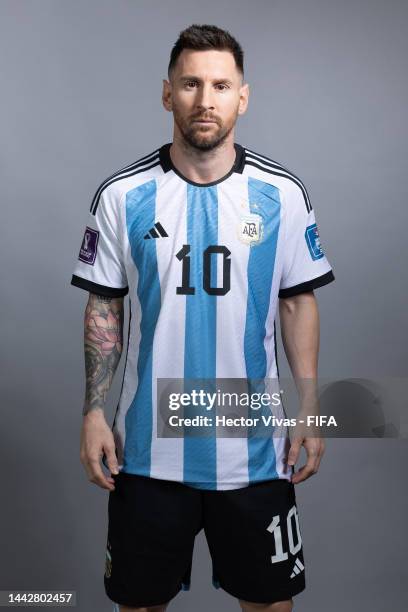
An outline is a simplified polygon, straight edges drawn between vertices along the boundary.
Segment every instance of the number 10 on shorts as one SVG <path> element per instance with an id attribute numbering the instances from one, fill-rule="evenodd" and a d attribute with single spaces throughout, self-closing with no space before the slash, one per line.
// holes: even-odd
<path id="1" fill-rule="evenodd" d="M 289 548 L 291 554 L 294 555 L 301 549 L 302 542 L 299 525 L 299 520 L 295 504 L 289 511 L 286 518 L 287 532 L 288 536 Z M 275 553 L 277 554 L 271 556 L 271 562 L 274 563 L 287 560 L 288 558 L 288 553 L 283 551 L 282 536 L 280 521 L 280 515 L 275 515 L 267 529 L 267 531 L 273 534 L 275 542 Z M 296 531 L 296 545 L 294 544 L 293 519 L 294 519 Z"/>

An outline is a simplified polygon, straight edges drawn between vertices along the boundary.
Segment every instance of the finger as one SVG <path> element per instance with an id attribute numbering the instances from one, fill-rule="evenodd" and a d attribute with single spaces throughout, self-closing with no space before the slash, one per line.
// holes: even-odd
<path id="1" fill-rule="evenodd" d="M 307 479 L 311 476 L 313 472 L 310 472 L 312 471 L 306 469 L 306 466 L 301 467 L 297 472 L 292 475 L 291 480 L 292 484 L 297 484 Z"/>
<path id="2" fill-rule="evenodd" d="M 306 464 L 299 469 L 296 473 L 292 475 L 292 483 L 296 484 L 305 480 L 317 472 L 316 464 L 316 460 L 314 456 L 308 459 Z"/>
<path id="3" fill-rule="evenodd" d="M 305 440 L 305 447 L 308 459 L 307 461 L 307 465 L 310 464 L 313 468 L 315 473 L 318 471 L 320 464 L 321 459 L 324 453 L 324 441 L 320 438 L 313 440 Z"/>
<path id="4" fill-rule="evenodd" d="M 305 438 L 304 444 L 307 455 L 307 461 L 305 465 L 294 474 L 293 474 L 291 479 L 294 484 L 305 480 L 318 472 L 320 464 L 325 448 L 324 440 L 320 438 L 315 439 Z"/>
<path id="5" fill-rule="evenodd" d="M 114 490 L 113 484 L 104 474 L 100 465 L 99 460 L 95 459 L 90 459 L 88 462 L 88 477 L 91 482 L 105 489 Z"/>
<path id="6" fill-rule="evenodd" d="M 319 470 L 322 457 L 322 453 L 318 454 L 318 455 L 316 459 L 316 473 Z"/>
<path id="7" fill-rule="evenodd" d="M 117 458 L 115 452 L 115 446 L 113 445 L 106 445 L 104 448 L 106 456 L 106 462 L 109 469 L 111 473 L 117 475 L 119 472 L 118 463 Z"/>
<path id="8" fill-rule="evenodd" d="M 103 473 L 102 475 L 98 474 L 88 479 L 94 484 L 95 484 L 101 488 L 111 491 L 115 490 L 114 482 L 111 481 L 109 477 L 106 477 Z"/>
<path id="9" fill-rule="evenodd" d="M 293 440 L 288 455 L 288 459 L 287 463 L 290 465 L 294 465 L 297 461 L 299 456 L 300 448 L 301 450 L 302 441 L 300 438 L 296 438 L 298 439 Z"/>

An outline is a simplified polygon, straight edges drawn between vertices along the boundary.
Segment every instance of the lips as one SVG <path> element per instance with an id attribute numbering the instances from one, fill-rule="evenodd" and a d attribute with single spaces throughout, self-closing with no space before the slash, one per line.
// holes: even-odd
<path id="1" fill-rule="evenodd" d="M 198 119 L 194 120 L 194 122 L 203 123 L 216 123 L 216 121 L 215 120 L 205 119 Z"/>

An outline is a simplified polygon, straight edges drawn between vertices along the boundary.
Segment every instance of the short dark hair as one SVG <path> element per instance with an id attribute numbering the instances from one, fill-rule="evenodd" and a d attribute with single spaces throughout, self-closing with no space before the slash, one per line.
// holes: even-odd
<path id="1" fill-rule="evenodd" d="M 205 24 L 201 25 L 197 24 L 193 24 L 179 33 L 179 36 L 172 49 L 168 69 L 168 75 L 169 77 L 183 49 L 202 50 L 208 50 L 212 49 L 219 50 L 228 50 L 233 54 L 238 71 L 244 76 L 244 55 L 242 47 L 239 43 L 228 31 L 218 28 L 217 26 Z"/>

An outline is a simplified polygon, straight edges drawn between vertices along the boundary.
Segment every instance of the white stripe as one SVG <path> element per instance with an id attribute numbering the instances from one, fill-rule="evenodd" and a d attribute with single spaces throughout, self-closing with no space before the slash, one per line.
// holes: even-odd
<path id="1" fill-rule="evenodd" d="M 297 558 L 296 560 L 296 564 L 299 568 L 301 570 L 305 569 L 304 568 L 304 566 L 301 561 Z"/>
<path id="2" fill-rule="evenodd" d="M 178 437 L 157 437 L 157 401 L 156 382 L 158 378 L 174 378 L 183 379 L 184 374 L 185 314 L 186 296 L 176 294 L 176 287 L 181 284 L 182 262 L 178 262 L 175 255 L 187 241 L 187 222 L 186 207 L 179 203 L 186 203 L 187 193 L 187 183 L 180 181 L 171 181 L 165 184 L 159 183 L 157 193 L 155 222 L 159 221 L 169 236 L 155 239 L 159 281 L 161 289 L 161 300 L 165 307 L 161 308 L 154 336 L 152 372 L 153 424 L 151 455 L 151 476 L 169 480 L 183 481 L 183 467 L 184 452 L 183 439 Z M 182 416 L 181 411 L 171 413 Z M 178 202 L 177 206 L 171 205 Z"/>
<path id="3" fill-rule="evenodd" d="M 126 197 L 123 197 L 119 211 L 121 218 L 121 225 L 123 229 L 121 244 L 123 248 L 123 259 L 127 263 L 126 268 L 129 291 L 129 301 L 131 309 L 132 318 L 130 322 L 128 350 L 125 368 L 123 385 L 116 415 L 115 426 L 113 430 L 118 457 L 119 469 L 123 468 L 123 453 L 126 441 L 126 432 L 125 421 L 127 413 L 135 396 L 138 384 L 138 376 L 137 367 L 141 334 L 140 331 L 141 305 L 137 294 L 138 274 L 138 270 L 132 258 L 131 249 L 127 232 L 126 221 Z M 132 179 L 127 179 L 126 192 L 135 186 L 135 182 L 136 176 Z"/>
<path id="4" fill-rule="evenodd" d="M 247 271 L 250 248 L 245 244 L 237 240 L 241 216 L 250 213 L 246 176 L 237 175 L 235 180 L 226 181 L 218 191 L 218 244 L 226 246 L 232 252 L 231 263 L 231 290 L 217 299 L 216 378 L 246 378 L 246 370 L 244 350 L 244 343 L 247 303 L 247 292 L 248 284 Z M 246 486 L 249 482 L 248 467 L 248 451 L 247 438 L 219 438 L 217 440 L 217 482 L 222 483 L 222 489 L 232 488 L 231 483 L 238 488 Z M 222 257 L 218 257 L 217 282 L 220 287 L 222 276 Z M 227 407 L 221 414 L 228 412 Z M 240 392 L 235 388 L 230 390 Z"/>
<path id="5" fill-rule="evenodd" d="M 264 346 L 267 358 L 266 371 L 266 375 L 267 379 L 266 384 L 268 394 L 279 393 L 280 389 L 276 359 L 275 358 L 275 343 L 274 324 L 277 309 L 279 288 L 282 271 L 283 260 L 282 256 L 284 249 L 285 238 L 284 223 L 284 203 L 280 197 L 280 221 L 278 237 L 276 248 L 275 262 L 271 287 L 271 297 L 268 312 L 266 319 L 265 330 Z M 284 478 L 289 480 L 291 476 L 291 469 L 284 460 L 290 447 L 288 427 L 276 427 L 274 431 L 273 440 L 276 462 L 276 469 L 278 478 Z M 274 416 L 278 418 L 284 418 L 285 414 L 282 405 L 278 406 L 271 406 L 271 411 Z M 283 193 L 280 191 L 279 196 Z"/>

